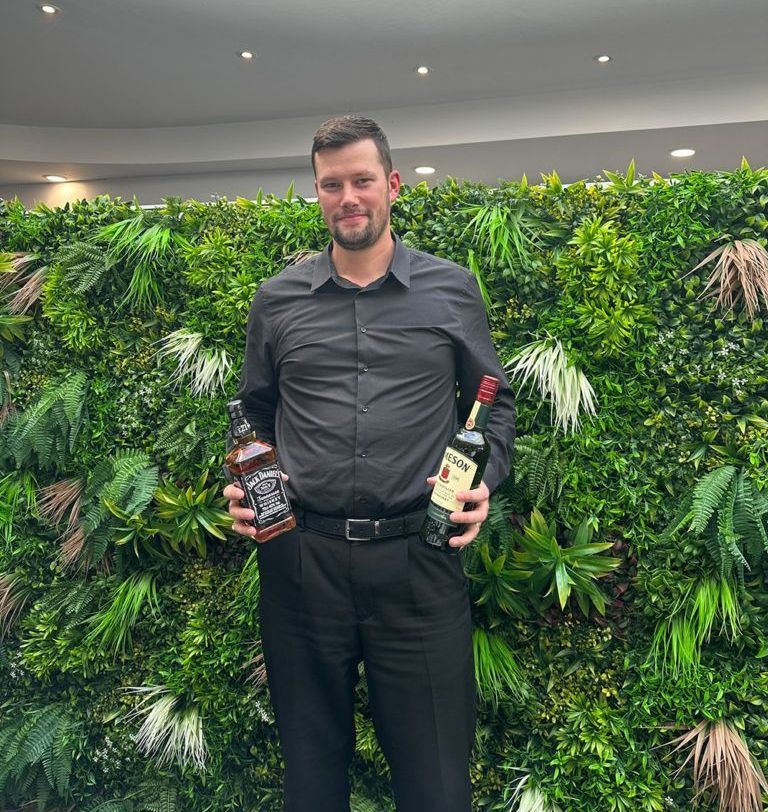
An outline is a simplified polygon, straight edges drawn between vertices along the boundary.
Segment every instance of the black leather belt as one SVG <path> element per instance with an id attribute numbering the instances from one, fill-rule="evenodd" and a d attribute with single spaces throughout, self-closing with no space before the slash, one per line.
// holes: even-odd
<path id="1" fill-rule="evenodd" d="M 299 526 L 324 534 L 346 539 L 348 541 L 365 541 L 402 536 L 418 532 L 422 526 L 426 514 L 425 510 L 390 518 L 372 519 L 348 519 L 317 514 L 294 505 L 294 512 Z"/>

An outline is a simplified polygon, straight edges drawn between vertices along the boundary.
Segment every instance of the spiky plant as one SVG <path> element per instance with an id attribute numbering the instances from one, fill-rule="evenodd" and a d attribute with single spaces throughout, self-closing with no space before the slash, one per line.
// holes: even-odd
<path id="1" fill-rule="evenodd" d="M 18 289 L 8 301 L 8 311 L 14 315 L 20 315 L 25 314 L 38 303 L 41 297 L 47 276 L 48 270 L 48 266 L 42 266 L 24 278 L 23 282 Z"/>
<path id="2" fill-rule="evenodd" d="M 255 641 L 249 645 L 253 655 L 243 666 L 244 669 L 250 672 L 245 681 L 256 687 L 264 685 L 267 681 L 266 667 L 263 652 L 261 646 L 261 641 Z"/>
<path id="3" fill-rule="evenodd" d="M 513 380 L 519 380 L 521 391 L 529 380 L 538 388 L 541 397 L 550 400 L 550 416 L 555 426 L 562 429 L 564 433 L 578 429 L 582 412 L 591 415 L 596 414 L 596 400 L 594 390 L 582 371 L 571 364 L 560 341 L 555 338 L 549 337 L 526 344 L 506 365 Z"/>
<path id="4" fill-rule="evenodd" d="M 760 301 L 762 297 L 763 306 L 768 309 L 768 251 L 762 243 L 752 239 L 729 241 L 714 250 L 692 269 L 690 275 L 713 260 L 718 259 L 711 271 L 701 296 L 717 296 L 716 305 L 730 311 L 741 302 L 749 320 L 753 320 L 760 309 Z"/>
<path id="5" fill-rule="evenodd" d="M 662 534 L 662 540 L 669 539 L 682 530 L 702 539 L 722 579 L 734 576 L 743 589 L 745 570 L 757 565 L 768 552 L 768 491 L 760 491 L 744 470 L 731 465 L 724 465 L 707 473 L 683 499 L 676 515 Z"/>
<path id="6" fill-rule="evenodd" d="M 24 470 L 17 470 L 0 477 L 0 539 L 8 542 L 12 539 L 14 519 L 22 512 L 31 513 L 36 510 L 37 488 L 37 482 L 33 472 Z"/>
<path id="7" fill-rule="evenodd" d="M 134 270 L 122 304 L 146 307 L 161 303 L 162 299 L 157 274 L 158 270 L 163 264 L 167 265 L 176 250 L 187 250 L 190 244 L 177 229 L 178 217 L 163 215 L 159 222 L 150 222 L 157 217 L 154 212 L 141 211 L 133 217 L 103 227 L 94 234 L 93 241 L 106 243 L 109 263 L 121 262 Z"/>
<path id="8" fill-rule="evenodd" d="M 224 531 L 231 530 L 232 518 L 224 509 L 227 499 L 220 495 L 220 486 L 215 483 L 206 488 L 209 473 L 207 470 L 202 473 L 197 482 L 185 488 L 179 487 L 171 480 L 165 480 L 155 493 L 156 515 L 159 521 L 159 532 L 175 553 L 181 555 L 193 550 L 202 558 L 207 555 L 206 534 L 221 540 L 227 539 Z"/>
<path id="9" fill-rule="evenodd" d="M 525 201 L 507 201 L 472 207 L 465 212 L 473 216 L 464 233 L 472 230 L 472 239 L 482 253 L 492 262 L 510 268 L 521 266 L 528 269 L 532 262 L 532 253 L 538 246 L 535 227 L 539 224 L 533 217 Z"/>
<path id="10" fill-rule="evenodd" d="M 733 642 L 739 637 L 742 613 L 736 597 L 736 587 L 727 580 L 710 577 L 705 577 L 699 580 L 692 579 L 687 583 L 674 607 L 659 623 L 654 634 L 649 659 L 658 673 L 676 678 L 692 676 L 699 667 L 703 644 L 709 640 L 718 620 L 720 621 L 720 633 Z"/>
<path id="11" fill-rule="evenodd" d="M 154 759 L 157 765 L 161 767 L 176 762 L 181 766 L 189 764 L 202 771 L 205 767 L 207 751 L 200 712 L 194 705 L 182 706 L 180 698 L 172 694 L 165 685 L 153 686 L 130 686 L 127 691 L 144 697 L 127 717 L 127 721 L 143 715 L 144 721 L 138 733 L 133 737 L 141 753 Z"/>
<path id="12" fill-rule="evenodd" d="M 97 643 L 99 648 L 110 652 L 115 655 L 119 652 L 125 652 L 132 644 L 131 630 L 139 618 L 145 605 L 156 615 L 158 610 L 156 586 L 156 574 L 152 572 L 135 572 L 116 586 L 107 605 L 89 619 L 90 629 L 84 638 L 86 643 Z"/>
<path id="13" fill-rule="evenodd" d="M 561 544 L 558 540 L 554 521 L 548 524 L 539 510 L 535 507 L 521 534 L 516 534 L 516 549 L 513 554 L 515 565 L 520 569 L 530 573 L 529 588 L 529 598 L 539 611 L 546 610 L 556 602 L 563 611 L 572 595 L 585 616 L 589 616 L 590 604 L 601 614 L 605 613 L 606 599 L 595 582 L 609 573 L 621 563 L 620 559 L 601 555 L 613 545 L 609 542 L 591 543 L 593 528 L 588 516 L 582 521 L 569 543 Z"/>
<path id="14" fill-rule="evenodd" d="M 204 337 L 199 333 L 182 328 L 160 339 L 161 346 L 157 353 L 161 357 L 171 357 L 176 360 L 178 367 L 171 377 L 171 382 L 179 382 L 185 378 L 190 378 L 190 393 L 195 396 L 210 394 L 219 386 L 223 391 L 232 368 L 226 349 L 216 349 L 203 346 Z"/>
<path id="15" fill-rule="evenodd" d="M 11 417 L 8 432 L 6 453 L 13 456 L 18 467 L 24 466 L 34 454 L 41 467 L 64 468 L 70 458 L 86 415 L 85 400 L 87 377 L 85 372 L 76 371 L 46 388 L 37 401 L 33 402 L 26 410 Z"/>
<path id="16" fill-rule="evenodd" d="M 6 253 L 0 252 L 0 291 L 12 285 L 18 285 L 23 281 L 30 265 L 38 260 L 39 256 L 33 253 L 17 252 Z"/>
<path id="17" fill-rule="evenodd" d="M 15 573 L 0 573 L 0 641 L 6 636 L 22 612 L 32 593 L 22 574 L 14 572 Z"/>
<path id="18" fill-rule="evenodd" d="M 696 804 L 707 794 L 715 795 L 718 802 L 718 812 L 763 812 L 762 795 L 768 791 L 768 782 L 757 761 L 751 754 L 745 741 L 730 721 L 722 719 L 715 721 L 702 721 L 691 730 L 671 741 L 669 745 L 675 745 L 673 752 L 690 748 L 689 752 L 678 773 L 691 761 Z"/>
<path id="19" fill-rule="evenodd" d="M 562 812 L 559 806 L 549 801 L 539 788 L 530 784 L 530 774 L 526 773 L 516 782 L 507 807 L 508 812 Z"/>
<path id="20" fill-rule="evenodd" d="M 72 530 L 75 526 L 79 516 L 83 491 L 83 481 L 77 477 L 53 483 L 40 489 L 37 502 L 39 513 L 43 520 L 55 526 L 61 522 L 65 514 L 69 511 L 67 522 L 67 530 Z"/>
<path id="21" fill-rule="evenodd" d="M 299 249 L 283 257 L 282 262 L 283 266 L 298 265 L 322 253 L 313 249 Z"/>
<path id="22" fill-rule="evenodd" d="M 472 639 L 476 689 L 481 700 L 496 708 L 502 703 L 514 699 L 521 702 L 530 696 L 530 688 L 513 652 L 501 635 L 477 627 L 473 630 Z"/>
<path id="23" fill-rule="evenodd" d="M 0 371 L 0 426 L 6 419 L 6 418 L 16 411 L 16 407 L 13 400 L 10 375 L 7 369 Z"/>
<path id="24" fill-rule="evenodd" d="M 7 342 L 18 341 L 23 341 L 25 328 L 33 319 L 33 316 L 19 315 L 9 315 L 0 313 L 0 340 Z"/>

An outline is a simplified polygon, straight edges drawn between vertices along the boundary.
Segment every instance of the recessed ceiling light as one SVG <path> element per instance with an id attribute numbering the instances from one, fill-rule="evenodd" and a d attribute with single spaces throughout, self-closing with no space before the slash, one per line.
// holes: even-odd
<path id="1" fill-rule="evenodd" d="M 62 182 L 66 182 L 67 178 L 63 176 L 55 175 L 44 175 L 43 177 L 50 182 L 56 182 L 54 183 Z"/>
<path id="2" fill-rule="evenodd" d="M 426 65 L 422 65 L 415 68 L 415 71 L 420 75 L 428 75 L 431 71 L 431 69 L 427 66 Z"/>
<path id="3" fill-rule="evenodd" d="M 681 148 L 670 151 L 670 155 L 674 157 L 690 157 L 695 154 L 695 150 L 690 148 Z"/>
<path id="4" fill-rule="evenodd" d="M 610 62 L 612 58 L 608 55 L 598 55 L 593 57 L 593 61 L 597 62 L 602 64 Z"/>
<path id="5" fill-rule="evenodd" d="M 254 58 L 255 55 L 254 52 L 248 50 L 244 50 L 239 53 L 240 57 L 246 60 L 250 60 Z"/>
<path id="6" fill-rule="evenodd" d="M 413 169 L 417 174 L 428 175 L 435 173 L 435 168 L 430 166 L 418 166 Z"/>
<path id="7" fill-rule="evenodd" d="M 48 4 L 44 4 L 39 6 L 40 10 L 45 14 L 52 15 L 57 13 L 61 10 L 59 8 L 53 5 Z"/>

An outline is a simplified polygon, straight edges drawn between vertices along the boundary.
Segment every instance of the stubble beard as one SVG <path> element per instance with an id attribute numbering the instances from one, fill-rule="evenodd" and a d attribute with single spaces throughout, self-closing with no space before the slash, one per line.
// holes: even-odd
<path id="1" fill-rule="evenodd" d="M 364 212 L 368 219 L 367 224 L 361 229 L 345 235 L 336 223 L 332 223 L 331 232 L 334 242 L 346 250 L 355 251 L 367 249 L 376 243 L 387 228 L 389 208 L 388 206 L 385 214 L 380 222 L 376 222 L 373 216 L 368 212 Z"/>

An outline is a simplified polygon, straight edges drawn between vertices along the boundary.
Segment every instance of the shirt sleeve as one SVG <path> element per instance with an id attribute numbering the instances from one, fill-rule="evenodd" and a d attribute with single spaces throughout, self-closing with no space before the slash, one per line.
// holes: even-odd
<path id="1" fill-rule="evenodd" d="M 250 308 L 247 327 L 246 346 L 239 387 L 236 397 L 242 400 L 247 417 L 258 438 L 275 445 L 275 416 L 278 399 L 278 386 L 274 363 L 274 341 L 269 320 L 266 291 L 263 284 L 256 292 Z"/>
<path id="2" fill-rule="evenodd" d="M 507 477 L 511 469 L 515 432 L 515 414 L 514 395 L 492 342 L 485 308 L 477 281 L 473 275 L 469 273 L 460 304 L 458 316 L 461 327 L 458 338 L 457 357 L 457 380 L 459 388 L 458 416 L 461 423 L 465 422 L 471 410 L 482 375 L 490 375 L 499 379 L 498 393 L 490 415 L 486 434 L 491 446 L 491 453 L 483 478 L 491 493 Z"/>

